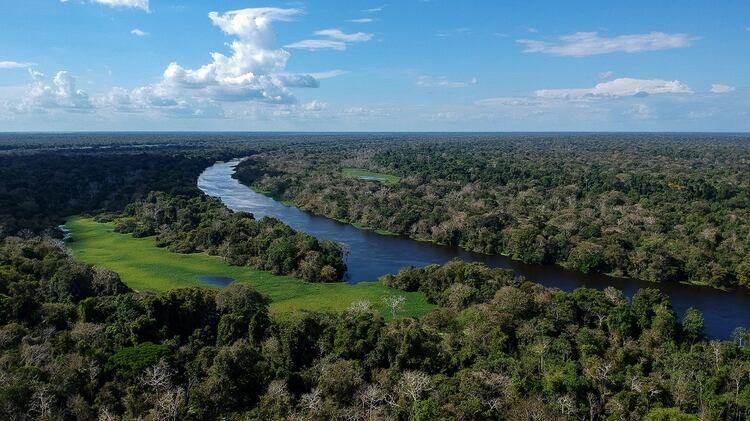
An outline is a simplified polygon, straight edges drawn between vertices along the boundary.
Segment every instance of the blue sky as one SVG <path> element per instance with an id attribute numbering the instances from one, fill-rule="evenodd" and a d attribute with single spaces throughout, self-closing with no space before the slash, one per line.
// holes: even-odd
<path id="1" fill-rule="evenodd" d="M 426 0 L 372 1 L 313 1 L 31 0 L 4 0 L 0 20 L 0 131 L 71 130 L 269 130 L 340 131 L 363 130 L 423 131 L 535 131 L 564 130 L 689 131 L 750 131 L 750 1 L 529 1 L 519 2 Z"/>

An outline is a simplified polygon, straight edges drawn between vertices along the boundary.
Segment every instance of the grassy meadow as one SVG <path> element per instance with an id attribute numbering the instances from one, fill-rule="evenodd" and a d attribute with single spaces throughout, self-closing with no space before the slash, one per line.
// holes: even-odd
<path id="1" fill-rule="evenodd" d="M 382 173 L 372 172 L 367 170 L 354 168 L 345 168 L 341 171 L 343 176 L 349 178 L 354 178 L 366 180 L 371 181 L 376 181 L 388 185 L 394 185 L 400 182 L 400 177 L 388 174 Z"/>
<path id="2" fill-rule="evenodd" d="M 301 310 L 316 311 L 337 311 L 346 309 L 354 301 L 368 299 L 386 318 L 391 317 L 382 300 L 386 295 L 404 295 L 407 301 L 399 316 L 419 317 L 434 308 L 421 293 L 409 293 L 389 288 L 378 282 L 365 282 L 353 285 L 345 283 L 309 283 L 293 277 L 281 276 L 247 267 L 233 266 L 226 263 L 219 257 L 203 253 L 189 254 L 172 253 L 165 249 L 157 247 L 153 238 L 135 238 L 126 234 L 120 234 L 113 231 L 113 224 L 96 222 L 91 219 L 78 217 L 69 220 L 65 225 L 72 235 L 69 244 L 78 259 L 90 264 L 111 269 L 119 274 L 124 283 L 136 290 L 149 290 L 164 291 L 172 289 L 196 286 L 211 288 L 216 288 L 197 279 L 203 275 L 234 278 L 236 282 L 246 282 L 273 299 L 270 309 L 272 314 L 280 315 Z"/>

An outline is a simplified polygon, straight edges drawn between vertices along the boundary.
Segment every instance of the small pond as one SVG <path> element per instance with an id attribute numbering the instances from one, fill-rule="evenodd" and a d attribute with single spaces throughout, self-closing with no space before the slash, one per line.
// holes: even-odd
<path id="1" fill-rule="evenodd" d="M 197 278 L 201 281 L 214 286 L 225 287 L 229 286 L 230 284 L 234 282 L 233 278 L 217 276 L 206 275 L 202 275 Z"/>

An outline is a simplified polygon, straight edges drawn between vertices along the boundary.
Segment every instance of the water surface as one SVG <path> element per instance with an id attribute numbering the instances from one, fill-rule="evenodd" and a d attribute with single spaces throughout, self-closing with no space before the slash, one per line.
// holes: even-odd
<path id="1" fill-rule="evenodd" d="M 200 281 L 214 286 L 225 287 L 229 286 L 230 284 L 234 282 L 233 278 L 218 276 L 206 275 L 202 275 L 197 277 Z"/>
<path id="2" fill-rule="evenodd" d="M 548 287 L 555 287 L 567 291 L 580 287 L 603 289 L 610 285 L 622 290 L 629 298 L 640 288 L 658 288 L 668 295 L 680 318 L 688 307 L 694 307 L 704 313 L 706 324 L 705 333 L 713 338 L 725 339 L 730 337 L 731 331 L 738 326 L 750 327 L 750 292 L 746 290 L 726 292 L 706 287 L 672 283 L 657 284 L 634 280 L 612 278 L 601 275 L 588 275 L 551 265 L 529 265 L 501 256 L 491 256 L 468 252 L 459 248 L 425 243 L 402 237 L 382 235 L 323 217 L 310 214 L 255 192 L 232 177 L 239 160 L 219 162 L 205 170 L 199 177 L 198 187 L 208 195 L 220 198 L 229 208 L 238 211 L 252 212 L 257 219 L 268 216 L 277 218 L 294 228 L 308 233 L 318 238 L 331 240 L 344 244 L 347 251 L 345 258 L 348 269 L 346 280 L 353 283 L 365 280 L 374 280 L 385 274 L 398 272 L 402 267 L 445 263 L 453 258 L 482 262 L 492 267 L 511 268 L 518 274 Z"/>

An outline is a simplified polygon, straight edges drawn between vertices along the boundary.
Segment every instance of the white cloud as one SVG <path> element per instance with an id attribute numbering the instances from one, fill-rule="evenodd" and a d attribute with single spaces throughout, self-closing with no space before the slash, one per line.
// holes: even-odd
<path id="1" fill-rule="evenodd" d="M 12 61 L 0 61 L 0 69 L 21 69 L 30 67 L 32 65 L 29 63 L 24 63 Z"/>
<path id="2" fill-rule="evenodd" d="M 590 88 L 538 90 L 527 96 L 487 98 L 474 102 L 475 108 L 474 114 L 490 121 L 525 122 L 527 128 L 542 126 L 559 130 L 563 128 L 574 130 L 585 128 L 589 130 L 668 130 L 705 128 L 706 121 L 713 121 L 714 127 L 725 123 L 734 128 L 738 120 L 742 121 L 742 115 L 747 116 L 747 97 L 740 95 L 717 95 L 706 92 L 693 93 L 691 89 L 680 81 L 625 79 L 616 79 Z"/>
<path id="3" fill-rule="evenodd" d="M 601 79 L 607 79 L 611 78 L 614 74 L 614 72 L 610 71 L 599 72 L 598 77 Z"/>
<path id="4" fill-rule="evenodd" d="M 710 92 L 718 94 L 729 93 L 735 91 L 735 88 L 731 86 L 722 84 L 712 84 L 711 87 Z"/>
<path id="5" fill-rule="evenodd" d="M 515 107 L 538 106 L 543 105 L 543 101 L 538 99 L 522 97 L 498 97 L 494 98 L 489 98 L 475 101 L 475 105 L 486 107 L 509 106 Z"/>
<path id="6" fill-rule="evenodd" d="M 654 112 L 653 108 L 645 104 L 641 103 L 636 103 L 638 104 L 633 104 L 630 108 L 624 111 L 624 114 L 629 115 L 636 119 L 643 120 L 650 119 L 654 117 Z"/>
<path id="7" fill-rule="evenodd" d="M 449 37 L 453 36 L 468 35 L 472 33 L 471 29 L 465 27 L 462 27 L 458 28 L 454 28 L 454 29 L 438 31 L 435 35 L 439 37 Z"/>
<path id="8" fill-rule="evenodd" d="M 51 85 L 47 83 L 44 74 L 33 70 L 28 71 L 32 77 L 33 83 L 25 100 L 21 105 L 22 108 L 63 109 L 70 111 L 87 111 L 92 110 L 93 106 L 87 93 L 82 90 L 76 88 L 76 79 L 66 71 L 61 71 L 56 74 L 52 81 Z"/>
<path id="9" fill-rule="evenodd" d="M 335 28 L 330 29 L 318 30 L 313 34 L 320 36 L 324 36 L 332 39 L 341 41 L 349 43 L 364 42 L 371 40 L 374 35 L 370 33 L 358 32 L 350 34 L 345 33 L 339 29 Z"/>
<path id="10" fill-rule="evenodd" d="M 311 39 L 307 40 L 304 40 L 284 45 L 286 48 L 310 50 L 311 51 L 323 49 L 330 49 L 342 51 L 346 49 L 347 45 L 345 42 L 334 40 L 328 40 Z"/>
<path id="11" fill-rule="evenodd" d="M 678 80 L 670 81 L 655 79 L 619 78 L 611 81 L 600 83 L 591 88 L 553 89 L 536 90 L 534 96 L 538 98 L 553 99 L 574 99 L 607 98 L 638 96 L 645 96 L 655 94 L 689 94 L 693 92 L 688 86 Z"/>
<path id="12" fill-rule="evenodd" d="M 379 7 L 369 8 L 362 11 L 369 13 L 374 13 L 379 12 L 384 10 L 385 6 L 384 5 Z"/>
<path id="13" fill-rule="evenodd" d="M 328 71 L 320 72 L 313 72 L 308 74 L 317 80 L 320 80 L 332 78 L 343 75 L 349 73 L 348 71 L 337 69 Z"/>
<path id="14" fill-rule="evenodd" d="M 426 76 L 419 76 L 416 81 L 416 85 L 420 87 L 431 87 L 454 88 L 463 88 L 471 86 L 477 84 L 477 79 L 473 78 L 469 81 L 465 82 L 461 81 L 449 81 L 446 77 L 442 76 L 438 77 Z"/>
<path id="15" fill-rule="evenodd" d="M 580 32 L 569 35 L 561 36 L 555 41 L 550 42 L 546 41 L 525 39 L 516 40 L 527 47 L 524 53 L 539 53 L 560 56 L 582 57 L 619 52 L 631 53 L 688 47 L 691 41 L 697 39 L 686 34 L 680 33 L 671 34 L 660 32 L 655 32 L 644 34 L 624 35 L 608 38 L 599 36 L 597 32 Z"/>
<path id="16" fill-rule="evenodd" d="M 291 104 L 296 100 L 288 88 L 297 87 L 316 87 L 320 84 L 315 77 L 308 74 L 292 74 L 284 72 L 291 53 L 283 49 L 274 49 L 275 35 L 272 25 L 274 21 L 288 21 L 302 12 L 297 9 L 259 8 L 232 11 L 222 14 L 215 12 L 208 13 L 209 19 L 226 34 L 236 38 L 228 45 L 231 51 L 230 55 L 215 52 L 211 53 L 212 62 L 195 69 L 185 68 L 174 62 L 169 64 L 163 74 L 160 82 L 132 90 L 114 89 L 101 100 L 102 105 L 121 111 L 156 110 L 181 117 L 208 116 L 221 116 L 221 103 L 257 101 L 279 104 Z"/>
<path id="17" fill-rule="evenodd" d="M 313 101 L 303 104 L 302 103 L 300 107 L 304 110 L 307 111 L 322 111 L 327 109 L 328 108 L 328 104 L 317 100 L 313 100 Z"/>
<path id="18" fill-rule="evenodd" d="M 92 0 L 96 3 L 112 7 L 121 8 L 137 8 L 149 12 L 149 0 Z"/>
<path id="19" fill-rule="evenodd" d="M 315 31 L 314 35 L 325 37 L 329 39 L 311 39 L 303 40 L 285 45 L 286 48 L 300 49 L 304 49 L 312 51 L 324 49 L 331 49 L 340 51 L 345 50 L 350 43 L 367 42 L 373 38 L 373 34 L 369 33 L 359 32 L 348 34 L 336 28 Z"/>
<path id="20" fill-rule="evenodd" d="M 371 18 L 356 18 L 358 19 L 353 19 L 349 20 L 349 22 L 356 23 L 370 23 L 374 22 L 375 19 Z"/>
<path id="21" fill-rule="evenodd" d="M 137 28 L 134 29 L 130 31 L 131 34 L 139 37 L 143 37 L 149 35 L 149 33 Z"/>

